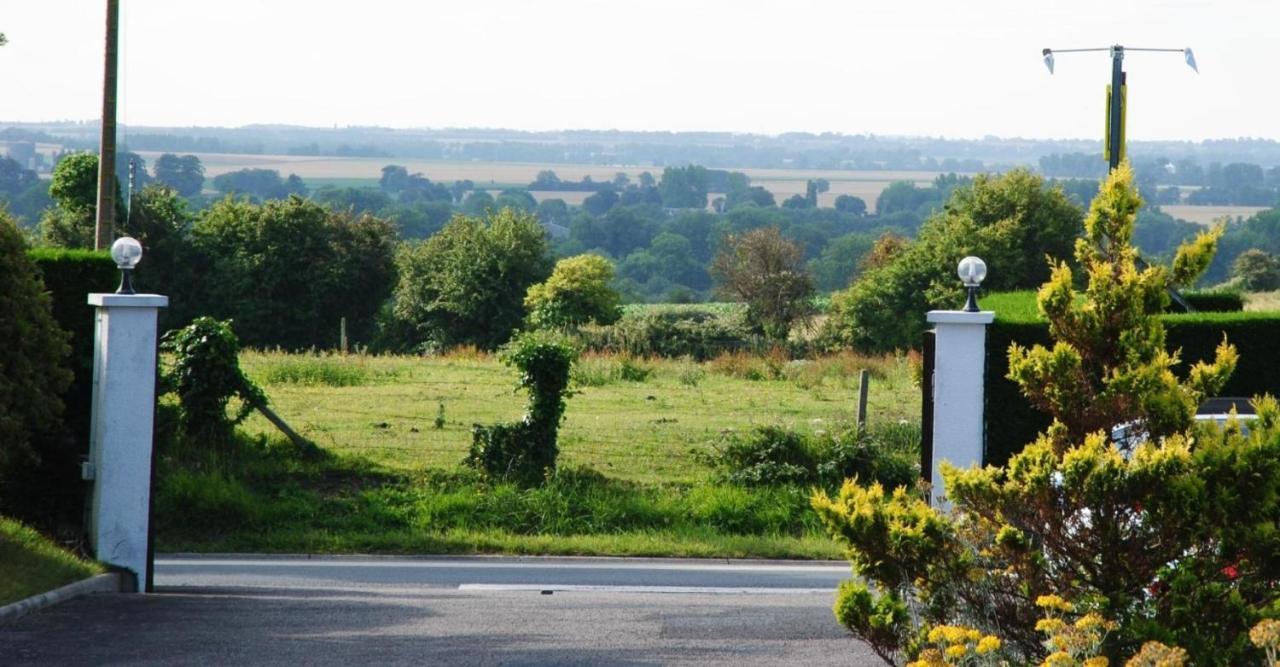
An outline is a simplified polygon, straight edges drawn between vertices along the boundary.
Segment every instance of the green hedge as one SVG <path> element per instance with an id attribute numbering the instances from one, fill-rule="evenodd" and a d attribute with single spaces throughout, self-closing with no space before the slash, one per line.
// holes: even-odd
<path id="1" fill-rule="evenodd" d="M 1245 303 L 1244 296 L 1241 292 L 1224 290 L 1212 290 L 1208 291 L 1184 292 L 1181 296 L 1198 312 L 1236 312 L 1243 311 Z"/>
<path id="2" fill-rule="evenodd" d="M 1223 396 L 1253 396 L 1265 393 L 1280 396 L 1280 374 L 1271 369 L 1280 368 L 1280 347 L 1275 341 L 1280 340 L 1280 312 L 1198 312 L 1194 313 L 1162 315 L 1169 349 L 1182 349 L 1182 363 L 1174 370 L 1184 372 L 1198 360 L 1212 359 L 1216 346 L 1226 337 L 1240 352 L 1240 364 L 1222 392 Z M 1006 378 L 1008 367 L 1007 351 L 1012 341 L 1028 347 L 1037 343 L 1047 345 L 1051 344 L 1046 323 L 1035 318 L 1027 318 L 1025 311 L 1004 312 L 996 310 L 996 321 L 988 328 L 985 397 L 986 442 L 984 455 L 985 463 L 1000 465 L 1032 440 L 1050 422 L 1045 415 L 1031 408 L 1016 384 Z M 1000 300 L 982 303 L 984 308 L 997 309 Z"/>
<path id="3" fill-rule="evenodd" d="M 51 296 L 53 314 L 60 326 L 71 334 L 71 353 L 66 365 L 74 372 L 74 379 L 63 399 L 66 437 L 58 442 L 48 443 L 41 447 L 41 464 L 24 483 L 28 488 L 26 494 L 35 507 L 52 522 L 64 525 L 78 524 L 83 512 L 84 484 L 80 482 L 79 460 L 87 454 L 91 411 L 94 326 L 94 310 L 86 301 L 90 292 L 113 292 L 119 283 L 119 272 L 107 252 L 40 248 L 29 251 L 29 255 L 40 271 L 46 288 Z"/>

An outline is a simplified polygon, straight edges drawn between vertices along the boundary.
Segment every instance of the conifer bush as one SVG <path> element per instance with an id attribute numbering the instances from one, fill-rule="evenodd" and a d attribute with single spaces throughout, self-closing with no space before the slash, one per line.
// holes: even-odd
<path id="1" fill-rule="evenodd" d="M 1209 264 L 1219 232 L 1209 231 L 1180 249 L 1171 267 L 1136 268 L 1130 240 L 1139 200 L 1127 164 L 1109 176 L 1091 209 L 1075 255 L 1087 279 L 1083 295 L 1077 298 L 1070 269 L 1058 262 L 1039 294 L 1039 307 L 1050 323 L 1053 347 L 1010 348 L 1010 377 L 1019 382 L 1028 398 L 1054 417 L 1051 426 L 1003 467 L 959 469 L 942 465 L 949 508 L 931 507 L 918 490 L 846 482 L 837 494 L 816 493 L 812 503 L 831 534 L 847 547 L 857 580 L 841 586 L 835 609 L 839 621 L 867 642 L 890 664 L 961 664 L 939 653 L 937 627 L 964 627 L 1001 641 L 984 659 L 1019 664 L 1121 664 L 1124 656 L 1154 655 L 1182 651 L 1196 665 L 1234 665 L 1261 662 L 1262 650 L 1250 643 L 1249 628 L 1280 613 L 1280 405 L 1268 396 L 1254 399 L 1258 417 L 1249 423 L 1197 424 L 1192 419 L 1197 401 L 1223 383 L 1236 364 L 1235 349 L 1223 341 L 1212 362 L 1198 362 L 1181 382 L 1172 373 L 1180 354 L 1164 349 L 1164 330 L 1154 316 L 1164 308 L 1168 285 L 1189 283 Z M 1044 600 L 1079 617 L 1114 621 L 1088 661 L 1062 652 L 1044 618 Z M 1111 428 L 1124 422 L 1145 435 L 1124 445 L 1111 441 Z"/>
<path id="2" fill-rule="evenodd" d="M 4 500 L 11 475 L 16 475 L 18 467 L 38 461 L 38 444 L 61 435 L 63 402 L 60 397 L 71 381 L 71 373 L 64 365 L 69 352 L 68 335 L 59 327 L 52 314 L 51 304 L 35 264 L 28 258 L 23 236 L 12 217 L 0 206 L 0 353 L 0 500 Z"/>

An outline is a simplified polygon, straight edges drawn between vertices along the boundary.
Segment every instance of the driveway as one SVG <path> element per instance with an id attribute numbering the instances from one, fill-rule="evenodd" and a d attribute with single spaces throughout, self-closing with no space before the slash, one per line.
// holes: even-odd
<path id="1" fill-rule="evenodd" d="M 830 611 L 835 583 L 848 575 L 842 564 L 625 559 L 461 558 L 371 558 L 169 557 L 156 561 L 156 593 L 145 595 L 94 595 L 73 600 L 0 626 L 0 663 L 26 665 L 416 664 L 507 665 L 609 664 L 882 665 L 875 655 L 836 625 Z"/>

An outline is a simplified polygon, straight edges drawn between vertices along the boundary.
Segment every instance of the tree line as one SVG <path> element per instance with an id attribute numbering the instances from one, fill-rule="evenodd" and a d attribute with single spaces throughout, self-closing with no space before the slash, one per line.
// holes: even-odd
<path id="1" fill-rule="evenodd" d="M 884 265 L 935 246 L 937 257 L 965 244 L 948 232 L 940 242 L 930 230 L 942 225 L 983 224 L 983 210 L 966 203 L 976 196 L 1017 201 L 1044 211 L 1059 210 L 1061 201 L 1077 210 L 1097 193 L 1097 181 L 1086 179 L 1047 180 L 1023 170 L 975 179 L 951 174 L 924 185 L 896 182 L 879 194 L 873 215 L 862 200 L 844 195 L 831 207 L 818 206 L 818 194 L 830 186 L 819 178 L 781 204 L 743 173 L 688 165 L 607 181 L 576 207 L 556 197 L 536 199 L 526 187 L 490 192 L 469 181 L 438 182 L 398 165 L 386 165 L 376 187 L 308 187 L 297 176 L 249 168 L 213 179 L 217 196 L 206 193 L 204 169 L 197 156 L 164 154 L 150 168 L 134 154 L 121 152 L 134 168 L 134 197 L 119 196 L 121 228 L 146 240 L 152 289 L 168 289 L 185 302 L 206 304 L 211 314 L 240 320 L 249 344 L 331 347 L 340 318 L 347 318 L 354 338 L 400 348 L 426 345 L 428 336 L 398 320 L 389 299 L 408 271 L 409 249 L 433 242 L 456 218 L 488 222 L 505 210 L 535 224 L 548 267 L 560 258 L 591 255 L 610 262 L 610 287 L 626 302 L 692 302 L 733 295 L 725 290 L 727 271 L 717 275 L 717 255 L 754 230 L 771 229 L 797 250 L 788 256 L 817 294 L 843 291 L 868 272 L 885 282 Z M 92 239 L 97 157 L 89 152 L 64 156 L 48 183 L 0 158 L 0 190 L 23 220 L 34 242 L 71 247 L 89 246 Z M 1273 212 L 1228 225 L 1206 279 L 1215 284 L 1279 264 Z M 1149 207 L 1141 211 L 1134 238 L 1150 260 L 1167 260 L 1175 247 L 1202 229 Z M 272 265 L 260 254 L 296 250 L 299 263 L 288 263 L 274 282 L 242 275 L 249 267 Z M 252 284 L 275 285 L 284 296 L 277 302 L 239 293 Z M 989 261 L 1021 265 L 1025 252 L 991 251 Z M 270 312 L 297 313 L 259 331 L 254 323 Z M 23 197 L 45 203 L 33 220 L 22 209 Z M 1059 193 L 1051 203 L 1028 198 L 1032 189 Z M 531 186 L 560 180 L 549 170 L 540 173 Z M 206 283 L 218 282 L 238 288 L 199 292 Z M 1256 252 L 1237 269 L 1236 258 L 1252 248 Z M 507 296 L 512 304 L 524 300 L 523 288 Z M 346 277 L 319 274 L 327 271 L 365 273 Z M 928 292 L 930 283 L 920 283 L 907 292 Z M 1249 285 L 1268 284 L 1264 278 L 1249 278 Z M 858 333 L 844 333 L 846 340 L 863 340 Z M 181 306 L 173 308 L 172 318 L 184 316 Z M 530 274 L 545 280 L 546 267 Z M 493 275 L 513 275 L 499 266 Z M 356 284 L 365 292 L 344 291 Z"/>

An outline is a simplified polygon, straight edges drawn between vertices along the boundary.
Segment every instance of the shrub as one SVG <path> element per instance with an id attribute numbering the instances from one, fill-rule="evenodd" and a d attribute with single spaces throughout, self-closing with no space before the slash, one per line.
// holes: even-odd
<path id="1" fill-rule="evenodd" d="M 64 366 L 68 351 L 67 334 L 60 329 L 53 315 L 49 297 L 45 292 L 36 267 L 27 255 L 22 235 L 15 223 L 4 209 L 0 207 L 0 340 L 4 341 L 0 346 L 0 499 L 6 506 L 18 500 L 11 487 L 20 478 L 19 471 L 39 461 L 39 450 L 42 444 L 59 437 L 62 432 L 62 393 L 71 382 L 72 375 Z M 86 306 L 85 319 L 91 319 Z"/>
<path id="2" fill-rule="evenodd" d="M 579 255 L 558 261 L 547 281 L 530 286 L 524 300 L 530 325 L 536 328 L 575 328 L 590 322 L 605 325 L 615 323 L 621 315 L 619 294 L 610 287 L 614 274 L 613 265 L 609 260 L 597 255 Z"/>
<path id="3" fill-rule="evenodd" d="M 262 391 L 244 375 L 238 364 L 239 343 L 228 322 L 202 316 L 186 327 L 166 333 L 162 338 L 161 349 L 173 355 L 172 365 L 165 374 L 165 386 L 178 395 L 181 408 L 181 425 L 188 438 L 203 443 L 216 445 L 229 443 L 234 426 L 246 418 L 256 404 L 265 405 L 266 399 Z M 234 396 L 243 402 L 233 418 L 227 418 L 227 405 Z"/>
<path id="4" fill-rule="evenodd" d="M 557 433 L 563 415 L 571 368 L 577 352 L 567 340 L 556 335 L 543 333 L 531 333 L 518 336 L 502 349 L 501 360 L 521 372 L 518 387 L 529 391 L 529 406 L 524 418 L 518 422 L 473 426 L 473 441 L 467 463 L 484 472 L 493 479 L 510 481 L 526 486 L 540 484 L 554 471 L 558 454 Z"/>
<path id="5" fill-rule="evenodd" d="M 909 485 L 919 474 L 919 425 L 901 424 L 862 430 L 843 424 L 831 431 L 809 435 L 781 426 L 759 426 L 745 435 L 729 434 L 709 453 L 700 455 L 722 481 L 745 486 L 802 485 L 817 485 L 827 488 L 837 488 L 846 478 L 856 478 L 869 483 L 874 481 L 894 485 Z"/>
<path id="6" fill-rule="evenodd" d="M 1009 348 L 1010 373 L 1029 397 L 1051 413 L 1053 425 L 1005 465 L 958 470 L 944 463 L 942 471 L 949 508 L 932 507 L 909 488 L 846 483 L 834 497 L 819 491 L 812 502 L 831 534 L 847 546 L 855 573 L 866 580 L 844 586 L 837 606 L 843 622 L 887 659 L 928 657 L 922 639 L 942 627 L 964 626 L 1003 638 L 1005 657 L 1014 664 L 1059 661 L 1061 635 L 1041 618 L 1045 606 L 1116 620 L 1115 631 L 1100 642 L 1102 656 L 1113 661 L 1154 640 L 1182 647 L 1197 665 L 1235 665 L 1258 660 L 1246 633 L 1261 618 L 1273 616 L 1280 577 L 1280 532 L 1280 404 L 1268 397 L 1255 400 L 1258 416 L 1246 429 L 1234 420 L 1224 428 L 1190 421 L 1196 397 L 1222 383 L 1234 364 L 1234 351 L 1219 339 L 1215 364 L 1196 364 L 1184 384 L 1173 376 L 1160 322 L 1152 315 L 1165 305 L 1168 284 L 1190 282 L 1208 263 L 1217 235 L 1205 235 L 1180 248 L 1172 267 L 1136 268 L 1130 238 L 1138 201 L 1127 165 L 1112 173 L 1094 202 L 1076 256 L 1089 276 L 1083 299 L 1076 299 L 1069 269 L 1059 262 L 1040 293 L 1040 308 L 1051 322 L 1054 348 Z M 1149 438 L 1125 449 L 1107 439 L 1110 426 L 1135 421 Z"/>
<path id="7" fill-rule="evenodd" d="M 438 233 L 424 242 L 404 246 L 396 257 L 401 276 L 395 294 L 395 316 L 412 328 L 417 346 L 437 349 L 460 344 L 472 344 L 488 349 L 495 348 L 507 340 L 525 317 L 524 301 L 528 288 L 548 278 L 551 271 L 549 247 L 545 232 L 534 215 L 506 209 L 481 217 L 457 216 Z"/>
<path id="8" fill-rule="evenodd" d="M 766 350 L 770 346 L 764 339 L 753 334 L 742 309 L 728 310 L 705 305 L 676 308 L 633 310 L 625 312 L 620 320 L 613 325 L 604 327 L 588 326 L 578 332 L 578 337 L 587 349 L 629 354 L 639 357 L 656 357 L 677 358 L 687 356 L 699 361 L 707 360 L 727 351 L 738 350 Z"/>

